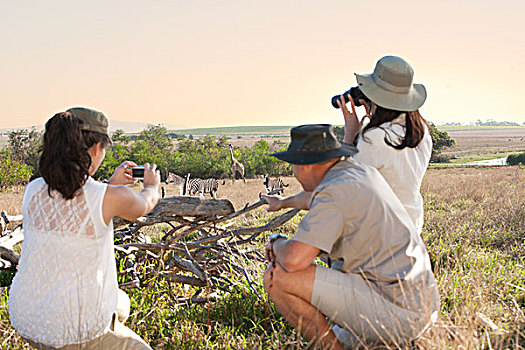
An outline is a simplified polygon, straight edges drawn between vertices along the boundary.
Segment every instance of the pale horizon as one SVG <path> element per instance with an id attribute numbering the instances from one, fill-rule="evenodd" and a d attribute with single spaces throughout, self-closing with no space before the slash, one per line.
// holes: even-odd
<path id="1" fill-rule="evenodd" d="M 420 111 L 425 118 L 437 124 L 456 122 L 464 124 L 491 119 L 522 124 L 525 120 L 519 104 L 525 91 L 521 84 L 525 79 L 525 50 L 522 19 L 525 3 L 517 0 L 505 0 L 498 3 L 474 0 L 433 2 L 407 1 L 372 1 L 360 3 L 339 0 L 328 3 L 306 0 L 299 3 L 290 1 L 256 3 L 236 1 L 177 2 L 173 1 L 125 1 L 80 3 L 55 0 L 43 2 L 34 1 L 4 2 L 0 5 L 0 28 L 3 34 L 0 61 L 0 129 L 26 127 L 41 125 L 54 114 L 73 106 L 86 106 L 102 111 L 111 120 L 177 126 L 181 129 L 188 128 L 319 123 L 342 124 L 342 115 L 330 105 L 330 98 L 356 85 L 353 73 L 371 73 L 378 58 L 389 54 L 401 56 L 411 64 L 415 71 L 414 82 L 424 84 L 429 96 Z"/>

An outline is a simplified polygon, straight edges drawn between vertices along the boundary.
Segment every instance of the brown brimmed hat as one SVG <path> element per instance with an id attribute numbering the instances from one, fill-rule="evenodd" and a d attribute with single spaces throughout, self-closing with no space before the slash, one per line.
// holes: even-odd
<path id="1" fill-rule="evenodd" d="M 74 107 L 70 108 L 66 111 L 82 121 L 82 125 L 81 126 L 82 130 L 90 131 L 108 135 L 108 120 L 103 113 L 95 110 L 82 107 Z"/>
<path id="2" fill-rule="evenodd" d="M 333 126 L 328 124 L 311 124 L 298 126 L 291 129 L 291 142 L 286 151 L 270 154 L 281 160 L 292 164 L 305 165 L 317 163 L 333 158 L 345 156 L 350 156 L 358 152 L 357 148 L 352 145 L 340 143 L 337 139 L 334 132 Z"/>

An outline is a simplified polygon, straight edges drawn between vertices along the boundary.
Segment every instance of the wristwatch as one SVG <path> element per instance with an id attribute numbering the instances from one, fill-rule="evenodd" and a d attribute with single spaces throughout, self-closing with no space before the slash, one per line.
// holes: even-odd
<path id="1" fill-rule="evenodd" d="M 274 233 L 269 237 L 269 241 L 272 245 L 273 247 L 273 244 L 276 240 L 281 239 L 287 239 L 287 237 L 280 233 Z"/>

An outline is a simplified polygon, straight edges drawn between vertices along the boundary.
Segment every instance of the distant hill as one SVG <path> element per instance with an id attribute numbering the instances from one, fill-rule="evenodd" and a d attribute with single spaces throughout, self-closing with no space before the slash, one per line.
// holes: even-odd
<path id="1" fill-rule="evenodd" d="M 125 131 L 125 133 L 136 133 L 141 131 L 145 129 L 148 124 L 152 124 L 156 125 L 158 123 L 150 122 L 152 123 L 144 122 L 134 122 L 111 120 L 109 120 L 110 132 L 113 132 L 118 129 L 121 129 Z M 34 128 L 39 131 L 44 129 L 44 125 L 37 125 L 35 126 L 24 127 L 18 128 L 4 128 L 0 129 L 0 134 L 9 132 L 13 130 L 30 129 Z M 166 128 L 171 129 L 176 128 L 180 128 L 183 126 L 171 125 L 166 125 Z"/>
<path id="2" fill-rule="evenodd" d="M 148 124 L 158 125 L 159 123 L 151 122 L 132 122 L 122 121 L 110 120 L 110 131 L 114 131 L 118 129 L 122 129 L 127 133 L 136 133 L 144 130 Z M 166 126 L 167 129 L 179 128 L 184 127 L 179 125 L 168 125 L 160 123 Z"/>
<path id="3" fill-rule="evenodd" d="M 169 130 L 170 133 L 189 135 L 205 135 L 209 134 L 214 135 L 253 135 L 276 134 L 284 134 L 289 135 L 290 129 L 294 126 L 236 126 L 234 127 L 215 127 L 203 128 L 183 129 L 179 129 Z"/>

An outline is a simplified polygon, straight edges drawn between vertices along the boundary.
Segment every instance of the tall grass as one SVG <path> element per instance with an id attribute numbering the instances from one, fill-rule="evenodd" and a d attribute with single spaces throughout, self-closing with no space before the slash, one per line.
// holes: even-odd
<path id="1" fill-rule="evenodd" d="M 423 183 L 422 190 L 425 202 L 425 224 L 423 236 L 428 248 L 441 295 L 441 313 L 439 323 L 424 334 L 416 343 L 423 349 L 525 349 L 525 250 L 523 243 L 525 236 L 525 170 L 518 167 L 475 168 L 429 169 Z M 246 259 L 243 266 L 255 282 L 253 290 L 245 280 L 237 279 L 234 287 L 223 290 L 189 288 L 163 281 L 156 281 L 149 287 L 130 291 L 132 312 L 127 325 L 157 349 L 305 349 L 311 346 L 283 319 L 268 300 L 263 288 L 261 278 L 266 264 Z M 5 290 L 0 299 L 0 349 L 27 349 L 10 325 L 7 312 L 7 295 Z M 237 205 L 254 201 L 253 195 L 265 189 L 255 180 L 248 198 L 244 196 L 251 184 L 236 184 L 241 190 L 235 199 Z M 271 215 L 261 209 L 236 222 L 238 226 L 258 225 L 268 221 Z M 212 298 L 209 303 L 188 305 L 179 302 L 178 295 L 192 296 Z M 296 217 L 278 230 L 289 235 L 293 234 L 300 217 Z M 268 233 L 249 249 L 263 249 Z M 225 185 L 222 197 L 229 196 Z"/>
<path id="2" fill-rule="evenodd" d="M 498 349 L 513 348 L 520 349 L 525 347 L 525 338 L 522 332 L 525 324 L 524 308 L 525 304 L 525 250 L 523 243 L 525 236 L 525 171 L 516 167 L 500 168 L 429 169 L 422 188 L 425 200 L 425 226 L 423 234 L 429 251 L 440 290 L 442 307 L 440 327 L 436 327 L 426 335 L 421 342 L 425 347 L 440 348 L 494 348 Z"/>

